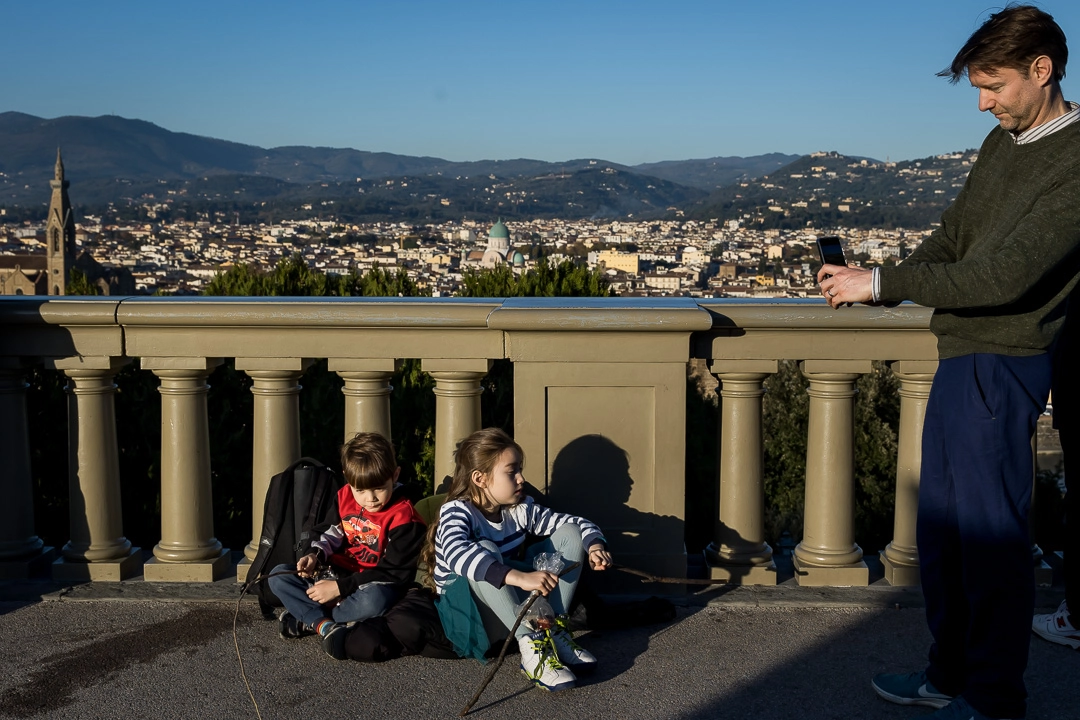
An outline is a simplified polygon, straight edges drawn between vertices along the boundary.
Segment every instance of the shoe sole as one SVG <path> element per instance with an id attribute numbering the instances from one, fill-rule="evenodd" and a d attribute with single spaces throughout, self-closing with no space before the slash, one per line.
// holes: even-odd
<path id="1" fill-rule="evenodd" d="M 574 688 L 577 684 L 573 682 L 569 682 L 558 685 L 551 686 L 544 684 L 539 680 L 531 676 L 524 668 L 520 668 L 523 675 L 527 678 L 539 689 L 549 692 L 558 692 L 568 690 Z"/>
<path id="2" fill-rule="evenodd" d="M 1033 632 L 1043 639 L 1053 643 L 1069 647 L 1073 649 L 1080 649 L 1080 639 L 1074 639 L 1047 632 L 1040 628 L 1033 627 Z"/>
<path id="3" fill-rule="evenodd" d="M 895 695 L 884 690 L 872 682 L 872 686 L 876 693 L 882 698 L 890 702 L 901 705 L 910 706 L 925 706 L 937 709 L 943 708 L 952 702 L 952 698 L 916 697 L 907 697 Z"/>

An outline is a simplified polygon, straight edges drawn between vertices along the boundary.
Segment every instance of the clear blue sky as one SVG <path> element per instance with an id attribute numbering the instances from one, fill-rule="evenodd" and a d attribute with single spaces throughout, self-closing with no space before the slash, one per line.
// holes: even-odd
<path id="1" fill-rule="evenodd" d="M 232 1 L 175 0 L 19 1 L 4 3 L 5 60 L 0 66 L 0 108 L 46 117 L 113 114 L 150 121 L 168 129 L 268 147 L 299 145 L 342 147 L 462 160 L 529 158 L 555 161 L 592 156 L 628 164 L 678 159 L 834 150 L 850 155 L 899 160 L 976 147 L 995 122 L 977 111 L 975 90 L 935 77 L 987 14 L 1002 6 L 982 0 L 867 0 L 679 1 L 384 0 Z M 1038 2 L 1056 18 L 1072 42 L 1080 76 L 1080 1 Z M 1080 100 L 1068 76 L 1063 83 L 1066 98 Z"/>

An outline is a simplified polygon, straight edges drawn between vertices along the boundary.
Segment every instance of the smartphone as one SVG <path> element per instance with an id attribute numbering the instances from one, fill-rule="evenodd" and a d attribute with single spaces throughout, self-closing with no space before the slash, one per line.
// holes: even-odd
<path id="1" fill-rule="evenodd" d="M 826 236 L 817 238 L 817 244 L 820 256 L 823 264 L 846 266 L 844 254 L 839 236 Z"/>

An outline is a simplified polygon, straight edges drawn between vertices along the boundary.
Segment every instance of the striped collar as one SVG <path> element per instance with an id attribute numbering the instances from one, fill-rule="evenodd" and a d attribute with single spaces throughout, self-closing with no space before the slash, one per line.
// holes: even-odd
<path id="1" fill-rule="evenodd" d="M 1015 144 L 1027 144 L 1047 136 L 1080 120 L 1080 105 L 1074 102 L 1068 102 L 1070 111 L 1059 117 L 1013 136 Z"/>

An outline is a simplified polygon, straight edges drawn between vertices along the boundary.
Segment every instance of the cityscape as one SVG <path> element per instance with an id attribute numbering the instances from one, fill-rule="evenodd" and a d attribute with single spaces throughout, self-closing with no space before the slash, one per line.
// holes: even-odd
<path id="1" fill-rule="evenodd" d="M 840 235 L 850 261 L 866 264 L 897 262 L 918 245 L 934 228 L 886 228 L 806 227 L 796 230 L 767 227 L 767 215 L 797 212 L 813 204 L 828 208 L 831 201 L 800 190 L 793 200 L 770 200 L 759 210 L 725 218 L 687 219 L 675 210 L 665 219 L 543 219 L 483 222 L 469 219 L 423 223 L 385 221 L 352 223 L 334 218 L 332 201 L 325 202 L 320 217 L 245 224 L 222 210 L 201 212 L 196 219 L 164 220 L 171 198 L 140 197 L 140 219 L 136 221 L 91 214 L 74 218 L 73 255 L 89 255 L 101 268 L 130 275 L 135 294 L 198 294 L 216 274 L 241 263 L 267 271 L 284 259 L 298 254 L 312 268 L 330 274 L 364 273 L 374 268 L 403 270 L 423 294 L 438 297 L 455 295 L 466 272 L 506 265 L 516 273 L 527 272 L 543 260 L 552 263 L 570 261 L 603 273 L 613 294 L 630 297 L 666 297 L 797 298 L 816 295 L 817 235 Z M 44 258 L 47 249 L 45 212 L 39 221 L 5 222 L 0 208 L 0 268 L 32 275 L 34 262 L 18 262 L 21 256 Z M 960 183 L 936 170 L 915 165 L 899 171 L 915 178 L 917 192 L 953 196 Z M 767 176 L 738 183 L 747 192 L 779 192 L 776 179 Z M 809 173 L 788 174 L 791 183 L 837 174 L 812 164 Z M 977 154 L 971 151 L 942 157 L 970 166 Z M 859 201 L 851 198 L 835 203 L 837 212 L 848 213 Z M 0 283 L 3 294 L 16 294 L 14 282 Z M 867 162 L 854 163 L 855 170 L 865 169 Z M 310 203 L 298 209 L 312 212 Z"/>

